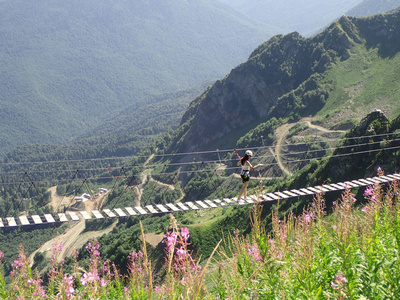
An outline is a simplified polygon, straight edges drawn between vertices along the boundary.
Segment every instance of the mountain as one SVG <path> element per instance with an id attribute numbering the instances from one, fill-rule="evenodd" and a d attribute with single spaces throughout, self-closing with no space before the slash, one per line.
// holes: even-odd
<path id="1" fill-rule="evenodd" d="M 400 77 L 398 70 L 400 65 L 400 38 L 399 23 L 400 9 L 393 13 L 366 18 L 343 17 L 314 37 L 304 38 L 297 33 L 275 36 L 254 50 L 248 61 L 233 69 L 227 77 L 218 81 L 200 97 L 193 101 L 184 115 L 180 127 L 176 130 L 174 147 L 183 152 L 234 147 L 239 138 L 247 133 L 252 134 L 268 136 L 274 120 L 280 119 L 280 123 L 289 121 L 293 122 L 305 117 L 313 116 L 315 120 L 332 127 L 351 119 L 360 119 L 377 106 L 384 110 L 390 117 L 395 117 L 400 113 L 398 84 Z"/>
<path id="2" fill-rule="evenodd" d="M 337 0 L 333 1 L 327 0 L 316 1 L 308 0 L 287 0 L 283 1 L 261 0 L 220 0 L 223 2 L 232 6 L 232 7 L 253 19 L 283 29 L 280 33 L 288 33 L 293 31 L 297 31 L 304 36 L 309 36 L 313 35 L 340 17 L 363 0 Z"/>
<path id="3" fill-rule="evenodd" d="M 33 143 L 57 143 L 67 141 L 82 134 L 112 117 L 120 110 L 147 96 L 187 88 L 213 78 L 220 78 L 236 65 L 246 60 L 251 50 L 275 33 L 266 27 L 251 21 L 225 5 L 211 0 L 187 1 L 176 0 L 168 1 L 149 1 L 145 0 L 131 1 L 62 1 L 39 0 L 34 2 L 25 0 L 6 0 L 0 2 L 0 115 L 0 155 L 4 154 L 18 145 Z"/>
<path id="4" fill-rule="evenodd" d="M 366 16 L 370 16 L 381 13 L 384 13 L 397 8 L 400 7 L 400 1 L 398 0 L 364 0 L 364 1 L 357 5 L 346 13 L 347 15 L 359 17 Z"/>
<path id="5" fill-rule="evenodd" d="M 96 190 L 100 184 L 113 189 L 103 207 L 119 207 L 170 202 L 235 197 L 240 187 L 240 177 L 235 176 L 236 157 L 230 150 L 236 145 L 255 148 L 256 154 L 252 161 L 266 163 L 258 178 L 250 182 L 251 193 L 259 191 L 261 185 L 267 191 L 279 191 L 339 180 L 353 179 L 374 173 L 379 165 L 389 172 L 397 171 L 400 157 L 398 133 L 400 128 L 399 81 L 400 51 L 399 10 L 392 13 L 365 18 L 343 17 L 314 37 L 305 38 L 296 33 L 275 36 L 254 50 L 248 61 L 234 69 L 225 77 L 206 89 L 189 105 L 180 125 L 173 134 L 166 134 L 164 141 L 146 149 L 143 154 L 118 164 L 112 161 L 100 165 L 100 160 L 63 160 L 70 152 L 57 147 L 53 162 L 40 153 L 40 147 L 14 153 L 0 166 L 10 168 L 10 174 L 3 174 L 4 186 L 1 190 L 0 212 L 17 214 L 26 206 L 30 214 L 39 205 L 32 207 L 35 190 L 26 196 L 25 190 L 17 187 L 20 180 L 28 177 L 40 185 L 46 193 L 45 201 L 52 200 L 48 188 L 55 181 L 71 194 L 74 189 L 79 190 L 90 178 L 88 189 Z M 239 230 L 245 233 L 248 228 L 248 208 L 228 206 L 220 210 L 203 210 L 199 213 L 176 214 L 177 222 L 191 228 L 191 244 L 204 258 L 211 253 L 215 244 L 221 239 L 221 232 Z M 140 231 L 137 223 L 142 217 L 123 218 L 112 233 L 100 237 L 101 253 L 117 264 L 124 264 L 131 249 L 138 249 Z M 298 197 L 295 201 L 282 199 L 278 202 L 264 202 L 264 216 L 270 218 L 272 209 L 280 212 L 282 216 L 289 212 L 300 215 L 311 197 Z M 160 232 L 168 230 L 168 216 L 160 214 L 154 218 L 143 217 L 146 232 Z M 284 169 L 276 162 L 282 153 L 277 152 L 278 147 L 295 159 L 286 159 L 287 165 L 292 165 L 293 176 L 267 170 L 274 167 Z M 198 151 L 212 148 L 212 160 L 205 160 L 196 152 L 190 157 L 184 151 Z M 217 164 L 215 149 L 226 149 L 230 152 Z M 104 143 L 111 137 L 122 137 L 105 127 Z M 78 169 L 88 173 L 78 178 L 64 175 Z M 84 147 L 82 157 L 99 145 L 87 143 L 89 147 Z M 24 161 L 33 162 L 25 154 L 37 154 L 35 163 L 24 165 Z M 95 230 L 99 223 L 88 223 L 89 230 Z M 95 178 L 94 171 L 100 171 L 102 176 Z M 117 140 L 106 147 L 119 146 Z M 180 163 L 174 157 L 185 156 Z M 164 158 L 163 152 L 174 154 Z M 12 236 L 13 243 L 21 237 Z M 140 113 L 133 107 L 130 113 Z M 304 153 L 300 162 L 295 161 Z M 315 136 L 316 129 L 322 133 Z M 341 135 L 346 131 L 345 141 Z M 121 166 L 127 167 L 123 174 Z M 185 181 L 177 181 L 185 176 Z M 5 247 L 8 242 L 2 239 Z"/>

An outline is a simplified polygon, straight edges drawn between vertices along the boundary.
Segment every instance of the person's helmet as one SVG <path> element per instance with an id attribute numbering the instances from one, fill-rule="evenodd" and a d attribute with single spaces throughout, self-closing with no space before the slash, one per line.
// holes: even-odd
<path id="1" fill-rule="evenodd" d="M 248 150 L 244 153 L 249 156 L 253 156 L 253 152 L 250 150 Z"/>

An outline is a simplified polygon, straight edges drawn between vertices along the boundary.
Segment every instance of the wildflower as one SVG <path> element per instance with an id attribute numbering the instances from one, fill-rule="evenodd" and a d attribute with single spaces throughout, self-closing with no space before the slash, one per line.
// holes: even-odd
<path id="1" fill-rule="evenodd" d="M 339 288 L 338 284 L 337 284 L 333 282 L 331 282 L 331 287 L 336 290 L 337 289 Z"/>
<path id="2" fill-rule="evenodd" d="M 187 241 L 190 235 L 189 230 L 187 227 L 182 227 L 181 230 L 181 235 L 184 240 Z"/>
<path id="3" fill-rule="evenodd" d="M 72 296 L 75 291 L 74 287 L 73 286 L 73 276 L 67 276 L 67 275 L 63 277 L 63 282 L 66 288 L 65 289 L 65 293 L 67 298 L 73 297 Z"/>
<path id="4" fill-rule="evenodd" d="M 347 283 L 347 281 L 346 277 L 338 275 L 334 278 L 339 282 L 340 282 L 344 284 L 345 283 Z"/>
<path id="5" fill-rule="evenodd" d="M 361 211 L 365 213 L 368 213 L 370 209 L 366 206 L 362 208 Z"/>
<path id="6" fill-rule="evenodd" d="M 366 197 L 371 197 L 373 194 L 373 188 L 371 186 L 367 186 L 369 187 L 365 190 L 364 195 Z"/>
<path id="7" fill-rule="evenodd" d="M 179 259 L 183 259 L 185 257 L 186 253 L 186 252 L 181 246 L 180 249 L 176 252 L 179 258 Z"/>
<path id="8" fill-rule="evenodd" d="M 304 216 L 304 222 L 306 223 L 310 223 L 312 219 L 312 214 L 307 214 L 305 215 Z"/>
<path id="9" fill-rule="evenodd" d="M 336 206 L 337 204 L 336 200 L 335 202 L 334 200 L 332 203 L 333 206 Z"/>
<path id="10" fill-rule="evenodd" d="M 172 252 L 174 249 L 175 244 L 177 239 L 177 237 L 176 233 L 172 232 L 173 233 L 169 232 L 168 233 L 164 235 L 164 242 L 166 243 L 166 247 L 168 252 Z"/>

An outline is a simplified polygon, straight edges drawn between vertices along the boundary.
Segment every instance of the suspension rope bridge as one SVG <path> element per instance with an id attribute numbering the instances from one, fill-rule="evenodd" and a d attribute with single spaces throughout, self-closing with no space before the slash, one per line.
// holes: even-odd
<path id="1" fill-rule="evenodd" d="M 122 218 L 141 215 L 155 215 L 169 213 L 183 212 L 204 209 L 214 209 L 220 207 L 247 205 L 269 201 L 277 201 L 281 199 L 286 199 L 325 193 L 378 184 L 385 184 L 394 181 L 400 180 L 400 174 L 395 173 L 390 175 L 382 175 L 371 178 L 365 178 L 343 182 L 340 182 L 284 191 L 279 191 L 266 193 L 262 193 L 258 196 L 252 195 L 246 199 L 228 198 L 209 200 L 199 200 L 192 202 L 184 202 L 161 204 L 148 205 L 143 207 L 140 206 L 108 209 L 87 211 L 67 211 L 64 213 L 37 215 L 0 218 L 0 228 L 11 227 L 48 224 L 71 222 L 85 220 L 111 218 Z"/>
<path id="2" fill-rule="evenodd" d="M 46 213 L 42 215 L 37 214 L 7 217 L 8 211 L 0 218 L 0 228 L 33 225 L 57 223 L 85 220 L 158 214 L 241 205 L 252 204 L 258 201 L 270 201 L 324 193 L 380 183 L 385 183 L 395 180 L 400 180 L 399 174 L 382 176 L 336 183 L 280 192 L 263 193 L 257 197 L 253 195 L 246 199 L 227 198 L 210 200 L 198 200 L 202 194 L 193 202 L 183 202 L 131 207 L 115 208 L 116 202 L 112 208 L 100 210 L 86 210 L 78 211 L 67 208 L 61 213 Z M 0 185 L 19 184 L 18 191 L 26 181 L 6 181 L 4 176 L 11 175 L 24 174 L 23 179 L 29 178 L 29 189 L 34 186 L 42 202 L 41 196 L 29 174 L 42 173 L 74 172 L 74 176 L 70 184 L 78 177 L 82 181 L 82 185 L 87 185 L 90 180 L 96 180 L 115 179 L 114 186 L 123 171 L 127 184 L 121 195 L 136 176 L 142 176 L 136 174 L 128 176 L 126 172 L 130 168 L 143 168 L 160 167 L 160 164 L 148 164 L 148 161 L 155 157 L 165 158 L 170 156 L 207 155 L 219 155 L 217 160 L 182 162 L 168 162 L 161 171 L 150 175 L 173 175 L 171 182 L 178 174 L 185 174 L 205 172 L 211 172 L 215 173 L 218 168 L 214 169 L 205 168 L 210 164 L 226 164 L 237 160 L 228 158 L 221 161 L 220 153 L 232 152 L 232 149 L 218 150 L 210 151 L 159 154 L 150 156 L 133 156 L 147 159 L 146 163 L 142 165 L 104 167 L 81 169 L 59 170 L 55 169 L 42 171 L 34 170 L 30 172 L 8 171 L 2 173 L 3 179 Z M 400 140 L 398 133 L 381 134 L 360 136 L 348 138 L 342 138 L 315 140 L 310 142 L 286 144 L 284 146 L 295 146 L 311 144 L 317 142 L 336 141 L 352 141 L 351 145 L 342 145 L 338 147 L 330 147 L 319 149 L 294 152 L 278 155 L 282 157 L 297 156 L 295 160 L 286 160 L 286 164 L 304 163 L 308 161 L 321 159 L 325 157 L 332 158 L 359 155 L 375 152 L 396 150 L 400 148 L 397 144 Z M 0 166 L 9 168 L 16 165 L 25 166 L 34 164 L 51 164 L 77 162 L 106 161 L 114 161 L 133 157 L 81 159 L 73 160 L 53 160 L 38 162 L 14 162 L 0 163 Z M 108 171 L 119 170 L 119 176 L 105 176 L 95 177 L 85 176 L 81 179 L 79 171 L 99 171 L 110 170 Z M 185 165 L 200 165 L 194 170 L 180 170 Z M 302 154 L 309 154 L 316 153 L 314 157 L 302 159 L 298 157 Z M 257 159 L 265 159 L 274 158 L 274 155 L 258 155 Z M 261 147 L 252 147 L 253 150 L 266 150 L 274 146 L 263 146 Z M 335 149 L 336 153 L 327 157 L 325 153 L 317 154 Z M 341 153 L 340 151 L 349 148 L 355 149 L 359 151 Z M 265 168 L 277 165 L 277 161 L 264 164 Z M 231 167 L 225 165 L 223 171 L 237 169 L 237 166 Z M 179 167 L 179 170 L 166 171 L 167 167 Z M 364 146 L 374 146 L 378 148 L 365 150 Z M 48 182 L 53 180 L 48 178 L 44 180 L 35 180 L 36 183 L 43 181 Z M 65 181 L 58 179 L 58 183 Z M 378 137 L 378 141 L 372 139 Z M 381 142 L 385 142 L 383 147 Z"/>

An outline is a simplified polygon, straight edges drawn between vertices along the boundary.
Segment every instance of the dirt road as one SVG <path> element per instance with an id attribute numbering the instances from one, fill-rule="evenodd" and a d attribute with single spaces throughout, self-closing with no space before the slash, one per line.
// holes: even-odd
<path id="1" fill-rule="evenodd" d="M 275 151 L 270 148 L 270 152 L 274 155 L 278 165 L 282 172 L 290 176 L 293 174 L 285 167 L 281 157 L 283 143 L 288 133 L 291 128 L 298 124 L 305 124 L 309 127 L 325 133 L 343 133 L 346 131 L 340 130 L 330 130 L 325 128 L 321 126 L 315 125 L 311 123 L 312 119 L 310 118 L 304 118 L 296 123 L 284 124 L 277 128 L 276 132 L 277 142 L 275 147 Z"/>

